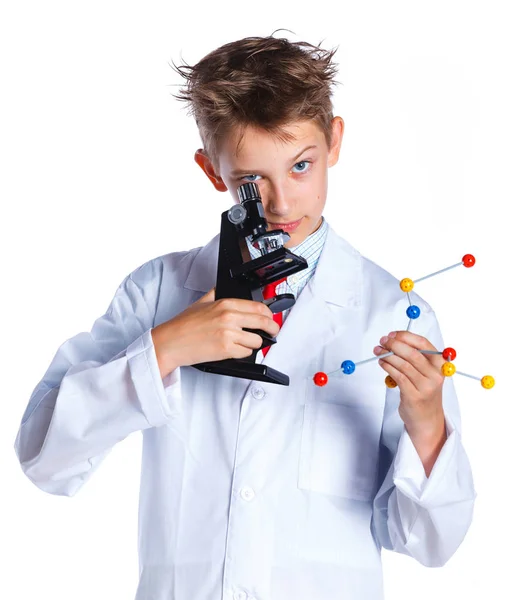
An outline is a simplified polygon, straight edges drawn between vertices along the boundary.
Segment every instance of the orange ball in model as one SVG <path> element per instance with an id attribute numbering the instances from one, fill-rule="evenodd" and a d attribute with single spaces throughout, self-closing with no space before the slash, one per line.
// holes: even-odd
<path id="1" fill-rule="evenodd" d="M 387 375 L 385 379 L 385 383 L 388 388 L 393 388 L 397 387 L 397 384 L 390 375 Z"/>

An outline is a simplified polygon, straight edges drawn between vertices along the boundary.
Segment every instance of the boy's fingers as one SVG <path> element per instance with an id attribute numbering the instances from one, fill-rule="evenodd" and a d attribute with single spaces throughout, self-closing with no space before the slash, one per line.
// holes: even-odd
<path id="1" fill-rule="evenodd" d="M 397 331 L 394 338 L 409 345 L 419 350 L 423 350 L 436 351 L 437 349 L 433 346 L 431 342 L 424 337 L 414 333 L 407 331 Z"/>
<path id="2" fill-rule="evenodd" d="M 255 313 L 259 304 L 259 309 L 263 315 L 272 318 L 273 314 L 269 307 L 265 306 L 263 303 L 252 300 L 245 300 L 236 298 L 232 299 L 242 304 L 238 305 L 237 308 L 240 312 L 250 312 Z M 215 287 L 214 287 L 196 301 L 196 303 L 200 303 L 215 302 Z M 236 307 L 234 304 L 234 310 Z"/>
<path id="3" fill-rule="evenodd" d="M 427 355 L 421 353 L 421 348 L 418 347 L 419 343 L 412 345 L 403 341 L 397 337 L 395 338 L 389 338 L 385 345 L 385 347 L 399 357 L 410 363 L 420 372 L 425 375 L 427 375 L 429 362 Z"/>
<path id="4" fill-rule="evenodd" d="M 437 370 L 443 364 L 444 360 L 439 354 L 419 354 L 410 351 L 414 348 L 419 351 L 424 350 L 431 352 L 438 352 L 434 345 L 424 337 L 407 331 L 397 331 L 395 336 L 391 337 L 385 345 L 384 343 L 385 348 L 397 354 L 415 366 L 415 368 L 425 376 L 429 376 L 429 370 L 426 365 L 434 366 Z"/>

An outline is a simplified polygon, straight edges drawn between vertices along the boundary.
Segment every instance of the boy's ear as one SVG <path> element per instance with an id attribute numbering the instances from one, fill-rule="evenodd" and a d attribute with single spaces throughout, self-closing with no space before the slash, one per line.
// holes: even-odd
<path id="1" fill-rule="evenodd" d="M 328 167 L 334 166 L 338 162 L 344 130 L 344 121 L 341 117 L 337 116 L 332 119 L 332 135 L 330 148 L 328 154 Z"/>
<path id="2" fill-rule="evenodd" d="M 228 189 L 224 183 L 221 177 L 217 174 L 213 165 L 210 159 L 204 151 L 203 149 L 199 149 L 195 152 L 194 159 L 196 163 L 197 163 L 207 176 L 218 191 L 227 191 Z"/>

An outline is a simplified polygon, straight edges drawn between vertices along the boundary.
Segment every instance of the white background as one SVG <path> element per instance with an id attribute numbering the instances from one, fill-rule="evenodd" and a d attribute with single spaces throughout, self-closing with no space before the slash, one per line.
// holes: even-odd
<path id="1" fill-rule="evenodd" d="M 455 376 L 462 411 L 464 444 L 472 462 L 478 496 L 473 524 L 462 546 L 444 568 L 428 569 L 409 558 L 384 551 L 386 600 L 413 600 L 478 597 L 523 597 L 527 591 L 529 522 L 526 497 L 528 396 L 527 382 L 528 304 L 524 291 L 528 270 L 527 219 L 530 153 L 529 20 L 525 2 L 460 1 L 350 2 L 346 13 L 338 4 L 277 1 L 216 3 L 120 0 L 83 2 L 30 0 L 10 3 L 0 17 L 0 181 L 2 237 L 2 417 L 0 421 L 1 496 L 0 527 L 0 597 L 18 600 L 31 598 L 133 600 L 137 582 L 136 536 L 141 435 L 134 434 L 118 445 L 87 485 L 74 498 L 54 497 L 39 490 L 22 474 L 12 446 L 28 398 L 62 342 L 81 331 L 89 331 L 95 319 L 105 312 L 121 280 L 144 261 L 169 252 L 204 245 L 218 230 L 221 212 L 232 204 L 228 194 L 218 194 L 192 160 L 200 142 L 193 120 L 171 95 L 179 81 L 169 61 L 194 63 L 221 44 L 251 35 L 269 35 L 278 27 L 292 30 L 286 37 L 339 48 L 336 57 L 340 70 L 334 105 L 347 124 L 340 162 L 330 171 L 330 186 L 325 214 L 331 225 L 360 251 L 400 278 L 417 278 L 458 262 L 465 253 L 474 253 L 478 262 L 473 269 L 458 268 L 418 284 L 416 290 L 435 307 L 447 345 L 457 348 L 456 368 L 478 376 L 494 374 L 498 385 L 488 392 L 472 379 Z"/>

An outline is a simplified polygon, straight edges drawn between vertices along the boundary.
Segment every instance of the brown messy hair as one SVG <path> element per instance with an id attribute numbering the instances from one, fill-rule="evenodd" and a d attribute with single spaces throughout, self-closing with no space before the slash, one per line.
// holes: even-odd
<path id="1" fill-rule="evenodd" d="M 323 132 L 329 148 L 331 141 L 331 122 L 333 118 L 333 109 L 331 99 L 331 85 L 338 83 L 333 79 L 337 72 L 337 67 L 332 61 L 336 48 L 328 51 L 306 42 L 290 42 L 287 38 L 263 37 L 249 37 L 226 44 L 209 53 L 195 65 L 171 65 L 186 81 L 179 94 L 173 94 L 175 98 L 186 102 L 197 124 L 205 152 L 216 166 L 218 162 L 218 152 L 222 138 L 230 131 L 238 130 L 242 137 L 245 126 L 253 126 L 272 133 L 282 140 L 288 140 L 292 138 L 282 127 L 296 120 L 314 120 Z"/>

